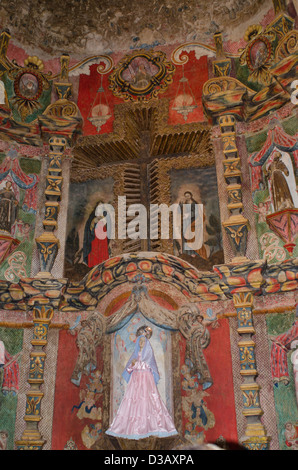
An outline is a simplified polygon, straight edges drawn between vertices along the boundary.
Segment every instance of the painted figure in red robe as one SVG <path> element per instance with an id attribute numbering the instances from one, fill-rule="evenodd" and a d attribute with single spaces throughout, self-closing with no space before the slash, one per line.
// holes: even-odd
<path id="1" fill-rule="evenodd" d="M 83 260 L 89 267 L 93 267 L 105 261 L 109 258 L 109 240 L 107 230 L 108 214 L 104 215 L 98 215 L 102 213 L 99 210 L 103 203 L 100 201 L 90 215 L 86 223 L 84 233 Z"/>

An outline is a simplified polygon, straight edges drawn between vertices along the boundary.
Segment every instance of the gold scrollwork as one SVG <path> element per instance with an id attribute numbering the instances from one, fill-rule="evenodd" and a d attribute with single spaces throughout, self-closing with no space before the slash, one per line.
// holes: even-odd
<path id="1" fill-rule="evenodd" d="M 232 77 L 216 77 L 209 80 L 204 84 L 203 89 L 203 96 L 213 95 L 219 93 L 226 93 L 227 91 L 238 90 L 250 90 L 245 85 L 238 80 Z"/>
<path id="2" fill-rule="evenodd" d="M 298 47 L 298 32 L 297 30 L 293 30 L 288 33 L 282 40 L 278 45 L 275 52 L 275 58 L 277 61 L 281 60 L 289 55 L 297 53 Z"/>
<path id="3" fill-rule="evenodd" d="M 47 176 L 47 180 L 48 186 L 46 189 L 46 194 L 49 192 L 51 192 L 51 194 L 56 193 L 60 194 L 60 192 L 62 181 L 62 177 L 54 176 Z"/>
<path id="4" fill-rule="evenodd" d="M 58 243 L 45 244 L 41 242 L 39 242 L 40 248 L 40 253 L 43 257 L 46 262 L 48 258 L 48 257 L 52 255 L 55 248 L 56 248 L 57 244 Z"/>
<path id="5" fill-rule="evenodd" d="M 60 206 L 47 205 L 45 211 L 45 217 L 47 221 L 56 221 L 57 211 L 57 210 L 59 207 Z"/>
<path id="6" fill-rule="evenodd" d="M 224 176 L 232 176 L 239 175 L 240 177 L 241 173 L 240 158 L 235 158 L 231 159 L 227 159 L 223 162 L 224 168 Z"/>
<path id="7" fill-rule="evenodd" d="M 74 102 L 64 99 L 60 99 L 62 100 L 58 100 L 47 108 L 45 114 L 49 116 L 61 118 L 66 118 L 75 117 L 79 115 L 79 111 L 77 106 Z"/>
<path id="8" fill-rule="evenodd" d="M 230 202 L 234 202 L 237 203 L 241 202 L 242 198 L 241 186 L 239 185 L 237 185 L 237 187 L 231 185 L 231 187 L 227 187 L 228 194 Z"/>
<path id="9" fill-rule="evenodd" d="M 226 224 L 225 228 L 229 231 L 230 236 L 235 242 L 237 246 L 239 246 L 244 235 L 244 229 L 248 228 L 246 224 L 242 224 L 242 225 L 234 227 L 232 226 L 227 226 Z"/>
<path id="10" fill-rule="evenodd" d="M 240 364 L 243 365 L 249 363 L 253 363 L 255 362 L 254 355 L 254 351 L 252 347 L 251 347 L 244 346 L 239 348 L 241 353 L 241 357 Z"/>

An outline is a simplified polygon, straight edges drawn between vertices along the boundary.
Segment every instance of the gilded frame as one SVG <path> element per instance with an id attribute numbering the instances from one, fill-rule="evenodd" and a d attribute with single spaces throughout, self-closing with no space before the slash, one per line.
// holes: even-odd
<path id="1" fill-rule="evenodd" d="M 165 92 L 168 87 L 173 82 L 173 75 L 175 71 L 175 67 L 173 63 L 166 60 L 166 54 L 160 51 L 146 51 L 142 50 L 126 56 L 122 59 L 109 77 L 110 84 L 109 88 L 115 96 L 123 98 L 125 100 L 137 100 L 148 101 L 152 98 L 156 98 L 159 92 Z M 137 79 L 137 74 L 141 72 L 141 68 L 143 71 L 143 80 Z"/>

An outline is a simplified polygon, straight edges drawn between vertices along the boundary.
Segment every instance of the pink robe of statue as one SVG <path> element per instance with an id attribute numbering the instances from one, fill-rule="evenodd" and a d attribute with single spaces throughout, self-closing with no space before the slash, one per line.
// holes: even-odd
<path id="1" fill-rule="evenodd" d="M 110 427 L 105 433 L 113 436 L 138 440 L 150 436 L 166 437 L 177 434 L 173 421 L 158 391 L 151 369 L 147 363 L 141 360 L 141 354 L 139 351 L 137 362 L 126 369 L 131 375 L 124 397 L 120 405 L 116 415 Z"/>

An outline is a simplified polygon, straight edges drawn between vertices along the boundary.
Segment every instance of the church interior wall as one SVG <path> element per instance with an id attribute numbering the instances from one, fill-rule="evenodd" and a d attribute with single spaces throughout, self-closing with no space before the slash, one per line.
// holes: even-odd
<path id="1" fill-rule="evenodd" d="M 35 22 L 37 39 L 34 44 L 15 18 L 15 26 L 8 16 L 9 2 L 0 7 L 0 318 L 0 449 L 87 450 L 168 450 L 210 443 L 227 450 L 298 450 L 298 411 L 297 192 L 297 14 L 294 2 L 284 0 L 260 1 L 242 0 L 242 10 L 232 2 L 224 10 L 213 1 L 202 25 L 194 5 L 160 7 L 164 16 L 153 15 L 151 27 L 141 18 L 138 30 L 131 10 L 110 6 L 110 22 L 102 10 L 100 19 L 106 22 L 105 35 L 99 37 L 90 18 L 88 35 L 59 26 L 46 36 L 38 21 L 42 18 L 50 24 L 53 15 L 36 10 L 29 21 L 25 4 L 22 12 L 31 26 Z M 132 391 L 122 372 L 135 367 L 137 351 L 142 351 L 142 337 L 150 354 L 151 380 L 144 389 L 150 405 L 150 391 L 158 390 L 163 416 L 170 428 L 149 430 L 143 433 L 115 431 L 120 414 L 129 422 L 130 410 L 121 406 Z M 154 228 L 154 238 L 148 229 L 155 216 L 153 206 L 162 204 L 167 207 L 200 206 L 203 212 L 192 212 L 188 231 L 176 238 L 174 213 L 169 218 L 170 236 L 162 238 L 161 221 Z M 127 215 L 123 226 L 141 230 L 147 225 L 144 238 L 120 234 L 122 199 L 127 207 L 145 207 L 145 218 L 140 218 L 140 209 Z M 199 219 L 200 241 L 189 249 L 188 235 Z M 86 6 L 81 5 L 76 24 L 83 22 Z M 156 418 L 152 407 L 146 427 Z M 97 211 L 105 205 L 105 218 Z M 99 232 L 106 231 L 110 236 L 101 238 Z M 158 5 L 153 1 L 152 10 L 156 13 Z M 110 231 L 114 220 L 115 237 Z M 138 407 L 140 397 L 132 405 Z"/>

